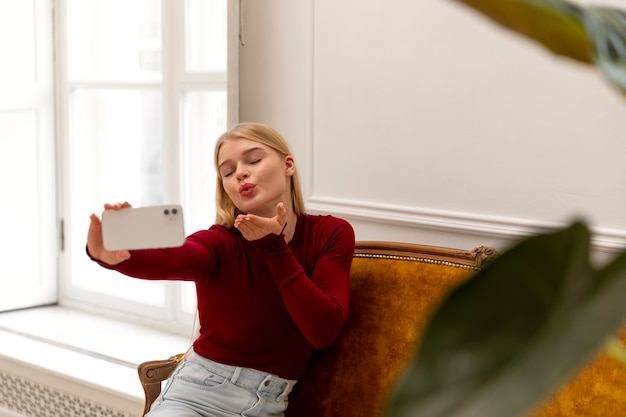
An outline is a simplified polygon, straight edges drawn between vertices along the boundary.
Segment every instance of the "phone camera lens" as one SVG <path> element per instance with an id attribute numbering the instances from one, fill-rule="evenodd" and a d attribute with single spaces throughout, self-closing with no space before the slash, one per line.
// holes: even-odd
<path id="1" fill-rule="evenodd" d="M 172 210 L 172 214 L 176 215 L 177 213 L 177 209 L 175 208 L 173 209 Z"/>
<path id="2" fill-rule="evenodd" d="M 169 209 L 165 209 L 164 212 L 165 215 L 169 215 Z"/>

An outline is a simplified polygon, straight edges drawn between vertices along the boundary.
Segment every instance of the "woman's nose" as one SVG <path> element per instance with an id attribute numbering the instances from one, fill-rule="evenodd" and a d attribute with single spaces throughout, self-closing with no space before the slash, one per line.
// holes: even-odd
<path id="1" fill-rule="evenodd" d="M 237 171 L 237 176 L 238 180 L 242 180 L 247 178 L 249 177 L 249 173 L 246 169 L 240 168 Z"/>

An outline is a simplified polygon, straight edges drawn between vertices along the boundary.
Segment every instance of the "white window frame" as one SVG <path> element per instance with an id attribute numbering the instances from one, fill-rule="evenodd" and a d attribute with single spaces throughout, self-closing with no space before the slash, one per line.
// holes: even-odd
<path id="1" fill-rule="evenodd" d="M 34 0 L 22 3 L 4 2 L 0 22 L 5 30 L 0 45 L 0 52 L 5 60 L 0 81 L 0 142 L 1 162 L 0 173 L 9 186 L 3 188 L 4 194 L 0 225 L 4 233 L 3 260 L 7 261 L 1 276 L 0 311 L 18 309 L 57 302 L 57 253 L 59 245 L 56 210 L 53 72 L 53 57 L 51 8 L 53 0 Z M 12 28 L 12 24 L 17 24 L 12 33 L 6 33 Z M 33 20 L 24 23 L 21 18 Z M 12 188 L 12 183 L 22 188 Z"/>
<path id="2" fill-rule="evenodd" d="M 188 73 L 184 72 L 185 60 L 183 43 L 185 38 L 184 27 L 184 14 L 185 0 L 162 0 L 163 56 L 163 135 L 167 150 L 169 157 L 164 168 L 169 182 L 165 187 L 165 195 L 169 202 L 182 202 L 185 212 L 187 232 L 197 231 L 198 225 L 191 199 L 186 197 L 191 193 L 190 176 L 185 163 L 190 153 L 184 146 L 181 118 L 185 117 L 181 98 L 184 93 L 190 91 L 205 91 L 217 87 L 226 87 L 227 105 L 227 126 L 233 125 L 238 119 L 238 94 L 239 2 L 228 0 L 227 25 L 227 54 L 228 66 L 226 74 Z M 164 282 L 166 298 L 165 305 L 157 307 L 137 304 L 77 288 L 72 285 L 70 263 L 71 257 L 86 256 L 83 243 L 82 250 L 78 241 L 72 246 L 67 246 L 60 256 L 60 283 L 59 304 L 88 311 L 94 311 L 112 317 L 133 320 L 185 335 L 196 314 L 183 307 L 183 293 L 189 295 L 189 284 L 185 290 L 180 282 Z M 57 111 L 57 136 L 59 140 L 59 170 L 60 186 L 59 203 L 60 223 L 65 224 L 64 232 L 67 237 L 70 233 L 68 227 L 71 222 L 82 221 L 88 222 L 88 213 L 69 213 L 70 193 L 66 186 L 69 172 L 65 161 L 69 160 L 69 127 L 70 113 L 68 97 L 71 90 L 77 87 L 101 87 L 95 83 L 70 83 L 68 79 L 66 40 L 66 0 L 55 0 L 55 30 Z M 211 155 L 205 155 L 205 160 L 208 168 L 213 172 Z"/>

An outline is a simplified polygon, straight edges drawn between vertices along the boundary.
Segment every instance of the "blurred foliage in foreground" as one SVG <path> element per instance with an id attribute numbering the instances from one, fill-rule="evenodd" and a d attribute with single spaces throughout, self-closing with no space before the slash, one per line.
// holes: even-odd
<path id="1" fill-rule="evenodd" d="M 482 270 L 473 278 L 450 294 L 430 322 L 416 356 L 400 385 L 389 413 L 394 417 L 519 417 L 528 413 L 603 347 L 613 356 L 625 363 L 626 352 L 622 343 L 613 337 L 626 321 L 626 251 L 598 271 L 590 264 L 590 232 L 585 224 L 576 222 L 564 229 L 524 239 Z M 532 39 L 556 54 L 597 67 L 620 92 L 626 95 L 626 12 L 606 7 L 584 7 L 567 1 L 551 0 L 452 0 L 473 8 L 506 28 Z"/>
<path id="2" fill-rule="evenodd" d="M 594 268 L 590 261 L 590 232 L 583 223 L 576 222 L 562 230 L 537 235 L 523 240 L 494 260 L 467 282 L 452 292 L 429 323 L 417 355 L 398 391 L 391 415 L 395 417 L 511 417 L 524 415 L 605 345 L 607 340 L 617 333 L 626 318 L 626 252 L 601 269 Z"/>
<path id="3" fill-rule="evenodd" d="M 504 27 L 520 34 L 537 42 L 554 53 L 580 62 L 597 66 L 603 73 L 622 93 L 626 94 L 626 11 L 616 8 L 593 6 L 581 6 L 574 3 L 560 0 L 452 0 L 477 10 Z"/>

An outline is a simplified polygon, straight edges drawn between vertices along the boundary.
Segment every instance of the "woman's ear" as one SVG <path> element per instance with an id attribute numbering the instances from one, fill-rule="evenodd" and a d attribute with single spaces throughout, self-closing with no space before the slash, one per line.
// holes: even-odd
<path id="1" fill-rule="evenodd" d="M 293 157 L 294 156 L 288 155 L 285 158 L 285 171 L 287 175 L 288 176 L 292 176 L 295 172 L 295 161 Z"/>

